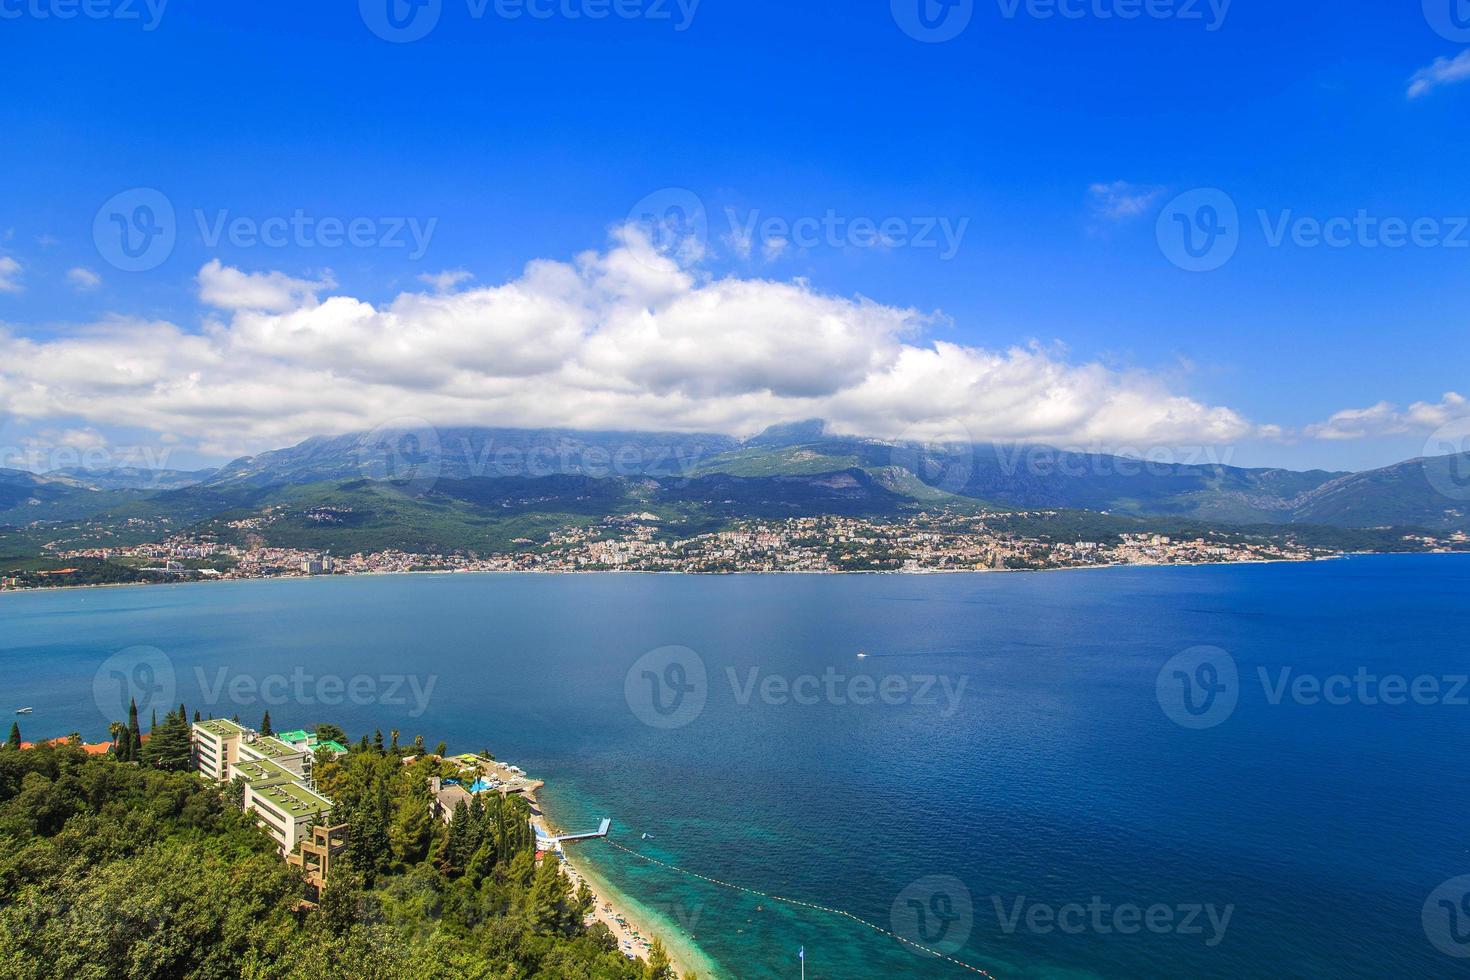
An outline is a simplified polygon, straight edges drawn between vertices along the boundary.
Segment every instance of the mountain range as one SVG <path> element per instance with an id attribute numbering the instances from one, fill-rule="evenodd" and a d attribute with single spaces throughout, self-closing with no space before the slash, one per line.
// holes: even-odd
<path id="1" fill-rule="evenodd" d="M 1346 528 L 1404 527 L 1437 531 L 1470 530 L 1470 454 L 1413 460 L 1361 473 L 1235 467 L 1212 462 L 1148 460 L 1027 445 L 905 443 L 832 435 L 819 420 L 774 427 L 743 441 L 723 435 L 466 427 L 400 428 L 308 439 L 296 445 L 232 461 L 215 470 L 71 469 L 42 474 L 0 469 L 0 524 L 15 529 L 78 520 L 151 530 L 245 517 L 271 507 L 354 516 L 349 520 L 301 519 L 297 538 L 319 538 L 343 523 L 374 527 L 391 539 L 395 525 L 425 532 L 404 532 L 404 541 L 454 546 L 454 538 L 494 524 L 482 547 L 533 525 L 544 529 L 568 514 L 619 513 L 651 508 L 708 526 L 734 518 L 830 513 L 882 516 L 928 507 L 1085 510 L 1122 517 L 1154 517 L 1227 525 L 1307 525 Z"/>

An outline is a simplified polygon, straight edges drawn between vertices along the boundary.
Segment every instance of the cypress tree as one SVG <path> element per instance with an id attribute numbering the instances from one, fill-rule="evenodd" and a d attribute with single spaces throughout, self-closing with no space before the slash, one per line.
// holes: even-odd
<path id="1" fill-rule="evenodd" d="M 270 712 L 266 710 L 263 716 L 260 728 L 260 733 L 265 736 L 273 736 L 274 732 L 271 725 Z"/>
<path id="2" fill-rule="evenodd" d="M 11 730 L 6 744 L 7 748 L 14 749 L 20 749 L 22 742 L 21 734 L 18 723 L 13 721 Z"/>
<path id="3" fill-rule="evenodd" d="M 137 761 L 142 742 L 138 719 L 138 713 L 135 699 L 130 699 L 128 723 L 128 752 L 125 758 L 129 761 Z"/>
<path id="4" fill-rule="evenodd" d="M 374 736 L 373 746 L 375 750 L 380 753 L 384 751 L 383 735 L 380 729 L 376 729 Z"/>

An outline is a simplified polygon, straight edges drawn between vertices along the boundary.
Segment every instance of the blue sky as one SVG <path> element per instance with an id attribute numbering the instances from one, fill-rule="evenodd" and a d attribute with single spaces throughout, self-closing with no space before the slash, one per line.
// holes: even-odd
<path id="1" fill-rule="evenodd" d="M 1130 0 L 1088 0 L 1064 17 L 1042 1 L 981 0 L 946 11 L 932 0 L 812 2 L 620 0 L 625 16 L 591 17 L 600 0 L 556 0 L 516 19 L 448 0 L 425 38 L 392 44 L 371 32 L 374 4 L 147 5 L 141 0 L 93 0 L 98 17 L 61 18 L 68 0 L 0 0 L 0 73 L 13 97 L 0 104 L 8 152 L 0 155 L 0 351 L 0 407 L 5 445 L 159 440 L 182 465 L 288 442 L 309 430 L 374 426 L 374 393 L 355 424 L 351 384 L 405 391 L 402 413 L 511 423 L 570 422 L 745 429 L 815 407 L 845 412 L 849 428 L 872 428 L 888 405 L 904 431 L 957 418 L 983 436 L 1037 433 L 1081 445 L 1217 444 L 1238 464 L 1360 469 L 1418 455 L 1437 426 L 1467 411 L 1445 393 L 1470 394 L 1469 190 L 1463 167 L 1470 135 L 1470 39 L 1433 5 L 1156 1 L 1167 16 L 1122 18 Z M 707 343 L 681 321 L 633 355 L 613 331 L 594 364 L 658 403 L 643 419 L 634 403 L 568 394 L 533 366 L 482 369 L 493 404 L 465 394 L 475 378 L 390 377 L 384 331 L 285 349 L 297 309 L 341 294 L 381 310 L 407 291 L 446 295 L 520 280 L 531 260 L 566 262 L 591 249 L 616 267 L 617 229 L 649 194 L 658 205 L 691 191 L 709 219 L 701 250 L 673 257 L 695 283 L 793 284 L 733 308 L 738 319 L 775 302 L 789 335 L 805 316 L 847 318 L 844 337 L 791 348 L 758 335 L 732 354 L 731 326 Z M 1114 418 L 1138 390 L 1232 413 L 1194 425 L 1046 423 L 950 403 L 930 421 L 885 388 L 823 402 L 885 367 L 853 368 L 853 337 L 869 339 L 885 363 L 938 341 L 981 352 L 1035 351 L 1050 385 L 1099 386 Z M 138 188 L 156 189 L 175 211 L 176 244 L 153 269 L 126 271 L 98 244 L 93 225 L 105 201 Z M 1228 262 L 1198 273 L 1171 263 L 1169 204 L 1195 188 L 1218 188 L 1237 212 Z M 326 409 L 260 421 L 280 399 L 225 371 L 231 357 L 270 378 L 266 354 L 344 385 L 322 388 Z M 119 380 L 80 377 L 98 357 L 117 370 L 132 330 L 142 353 L 131 380 L 156 388 L 182 372 L 201 379 L 193 401 L 120 402 Z M 210 228 L 255 228 L 299 213 L 312 221 L 365 219 L 363 245 L 330 247 L 313 233 L 289 232 L 280 248 Z M 1419 225 L 1421 243 L 1388 248 L 1378 231 L 1351 230 L 1341 247 L 1313 243 L 1312 222 L 1358 216 Z M 920 1 L 934 18 L 970 16 L 955 38 L 925 43 L 901 26 Z M 288 302 L 220 297 L 218 277 L 237 273 L 240 287 L 282 286 Z M 763 351 L 732 380 L 682 349 L 691 344 L 737 362 L 746 348 Z M 324 350 L 384 342 L 367 368 L 334 368 Z M 469 302 L 436 307 L 434 329 L 451 333 L 480 315 Z M 487 337 L 508 361 L 524 360 L 537 333 Z M 1036 374 L 1031 361 L 969 382 L 996 388 Z M 769 383 L 770 359 L 809 362 L 813 373 Z M 416 355 L 464 362 L 474 355 L 424 339 Z M 869 323 L 852 300 L 918 314 Z M 217 340 L 193 362 L 171 358 L 213 329 Z M 805 218 L 834 226 L 796 243 L 790 226 Z M 433 287 L 419 279 L 448 269 L 471 274 Z M 649 299 L 623 290 L 611 318 Z M 881 246 L 863 234 L 867 221 L 895 233 Z M 198 406 L 219 385 L 218 418 Z M 1185 198 L 1185 223 L 1200 219 L 1197 198 Z M 582 357 L 552 342 L 547 356 Z"/>

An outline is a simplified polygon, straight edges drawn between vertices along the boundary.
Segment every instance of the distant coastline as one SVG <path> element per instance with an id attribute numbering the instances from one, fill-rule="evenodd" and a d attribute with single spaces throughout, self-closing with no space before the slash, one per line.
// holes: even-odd
<path id="1" fill-rule="evenodd" d="M 346 572 L 312 576 L 300 575 L 256 576 L 245 578 L 211 578 L 36 586 L 0 589 L 0 596 L 23 594 L 87 590 L 201 586 L 248 582 L 317 581 L 339 579 L 423 576 L 582 576 L 615 575 L 680 576 L 706 578 L 755 576 L 909 576 L 1019 574 L 1149 568 L 1241 567 L 1286 564 L 1307 564 L 1359 556 L 1432 555 L 1464 555 L 1470 552 L 1446 550 L 1442 551 L 1396 552 L 1353 551 L 1302 558 L 1276 558 L 1245 561 L 1189 562 L 1143 562 L 1027 568 L 868 569 L 843 570 L 739 570 L 712 572 L 630 569 L 551 570 L 547 569 L 485 569 L 463 570 L 442 569 Z"/>

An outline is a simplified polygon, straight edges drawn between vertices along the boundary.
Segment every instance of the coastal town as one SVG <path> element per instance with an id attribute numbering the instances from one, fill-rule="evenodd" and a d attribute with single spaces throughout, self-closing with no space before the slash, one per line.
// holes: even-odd
<path id="1" fill-rule="evenodd" d="M 644 511 L 558 527 L 539 540 L 516 538 L 510 548 L 486 554 L 464 551 L 441 555 L 392 549 L 345 554 L 268 544 L 268 523 L 257 517 L 242 542 L 211 531 L 181 532 L 144 544 L 80 547 L 46 546 L 47 557 L 61 562 L 100 561 L 133 571 L 139 580 L 249 579 L 347 574 L 423 572 L 565 572 L 620 571 L 689 573 L 1018 571 L 1113 566 L 1305 561 L 1337 556 L 1338 551 L 1285 538 L 1211 530 L 1181 536 L 1145 531 L 1098 535 L 1090 541 L 1064 526 L 1058 511 L 959 514 L 942 511 L 882 520 L 839 516 L 737 520 L 720 529 L 684 535 L 679 525 Z M 1439 536 L 1411 535 L 1403 539 L 1404 550 L 1431 551 L 1464 550 L 1470 543 L 1463 531 Z M 0 589 L 64 584 L 69 568 L 0 577 Z"/>

